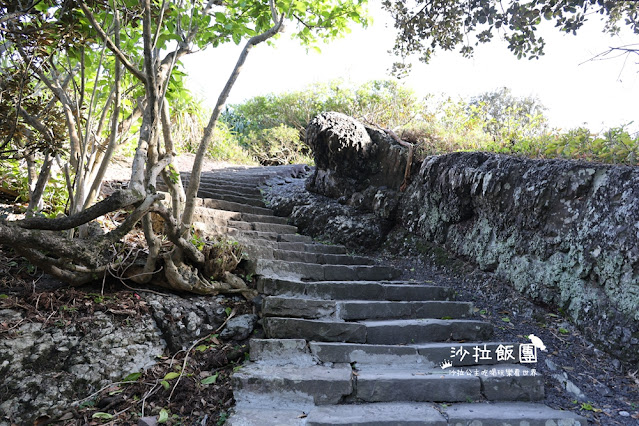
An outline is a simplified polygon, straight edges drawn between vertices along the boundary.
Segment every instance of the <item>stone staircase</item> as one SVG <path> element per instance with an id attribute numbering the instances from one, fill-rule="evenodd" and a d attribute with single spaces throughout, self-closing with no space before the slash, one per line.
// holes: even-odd
<path id="1" fill-rule="evenodd" d="M 525 363 L 528 352 L 520 352 L 521 343 L 491 341 L 492 327 L 487 323 L 473 319 L 472 303 L 457 301 L 451 289 L 422 283 L 394 281 L 401 273 L 396 269 L 377 265 L 370 258 L 348 255 L 343 246 L 317 244 L 269 210 L 261 199 L 260 185 L 276 186 L 304 174 L 304 168 L 282 167 L 224 169 L 203 174 L 196 221 L 205 223 L 208 232 L 229 235 L 244 244 L 251 258 L 249 266 L 258 277 L 258 289 L 262 296 L 262 323 L 267 339 L 252 339 L 250 346 L 250 361 L 234 374 L 235 412 L 227 422 L 231 425 L 541 425 L 586 425 L 586 420 L 570 412 L 554 410 L 544 405 L 544 380 L 534 369 L 535 363 Z"/>

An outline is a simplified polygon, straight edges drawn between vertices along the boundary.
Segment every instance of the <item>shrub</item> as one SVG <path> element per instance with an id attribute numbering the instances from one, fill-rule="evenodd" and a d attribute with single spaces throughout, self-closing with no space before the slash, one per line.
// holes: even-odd
<path id="1" fill-rule="evenodd" d="M 296 129 L 282 124 L 277 127 L 261 130 L 251 132 L 247 138 L 249 148 L 251 152 L 262 165 L 281 165 L 301 163 L 311 164 L 313 163 L 308 146 L 300 140 L 300 132 Z"/>

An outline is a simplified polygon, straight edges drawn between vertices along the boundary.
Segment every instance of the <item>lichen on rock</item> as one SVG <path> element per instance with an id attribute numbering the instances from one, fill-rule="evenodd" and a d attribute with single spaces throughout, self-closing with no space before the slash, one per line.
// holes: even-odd
<path id="1" fill-rule="evenodd" d="M 422 165 L 418 177 L 402 198 L 398 222 L 414 233 L 444 245 L 448 250 L 471 259 L 483 269 L 496 272 L 509 280 L 520 291 L 538 301 L 562 308 L 578 325 L 592 333 L 594 339 L 604 340 L 615 355 L 635 363 L 639 362 L 639 259 L 639 170 L 633 167 L 601 165 L 563 160 L 533 160 L 483 153 L 456 153 L 426 158 Z M 616 331 L 616 326 L 626 331 Z"/>

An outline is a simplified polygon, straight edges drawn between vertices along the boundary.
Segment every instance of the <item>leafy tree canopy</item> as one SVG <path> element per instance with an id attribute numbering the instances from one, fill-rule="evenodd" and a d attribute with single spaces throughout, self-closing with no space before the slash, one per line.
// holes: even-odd
<path id="1" fill-rule="evenodd" d="M 575 34 L 592 15 L 603 16 L 606 20 L 605 31 L 611 34 L 618 34 L 622 25 L 627 25 L 635 34 L 639 34 L 639 29 L 637 25 L 639 6 L 636 1 L 584 0 L 537 0 L 521 1 L 469 0 L 456 1 L 448 0 L 383 0 L 383 7 L 392 14 L 398 33 L 393 52 L 403 59 L 416 54 L 422 62 L 428 62 L 436 50 L 458 50 L 466 57 L 472 56 L 475 47 L 481 43 L 490 42 L 497 33 L 507 41 L 509 49 L 519 58 L 527 57 L 533 59 L 544 54 L 545 40 L 537 33 L 542 20 L 552 21 L 560 31 Z M 395 65 L 393 71 L 399 75 L 406 73 L 410 67 L 402 62 Z"/>
<path id="2" fill-rule="evenodd" d="M 148 255 L 140 273 L 128 269 L 131 279 L 146 282 L 163 270 L 169 288 L 210 294 L 228 289 L 207 276 L 207 266 L 216 261 L 213 252 L 193 243 L 190 238 L 203 158 L 209 147 L 215 126 L 251 48 L 276 37 L 287 24 L 289 33 L 308 46 L 344 35 L 351 23 L 367 24 L 365 0 L 19 0 L 0 3 L 0 155 L 24 157 L 28 163 L 31 200 L 41 197 L 55 160 L 63 170 L 69 199 L 66 217 L 49 218 L 35 217 L 9 222 L 0 218 L 0 244 L 8 244 L 38 267 L 74 285 L 94 280 L 119 267 L 118 255 L 110 248 L 120 244 L 141 221 Z M 190 103 L 183 89 L 185 72 L 179 61 L 186 54 L 206 49 L 232 42 L 236 44 L 245 44 L 203 131 L 186 192 L 171 164 L 176 151 L 171 132 L 171 111 Z M 127 140 L 137 141 L 129 185 L 97 203 L 100 185 L 113 153 Z M 89 243 L 88 223 L 113 211 L 133 209 L 123 223 Z M 159 200 L 164 196 L 155 192 L 159 178 L 168 187 L 172 202 L 170 209 Z M 151 213 L 157 213 L 166 221 L 162 236 L 157 236 L 151 222 Z M 41 208 L 31 204 L 27 210 L 37 213 Z M 172 243 L 168 246 L 162 243 L 164 237 Z M 39 176 L 36 169 L 42 161 Z"/>

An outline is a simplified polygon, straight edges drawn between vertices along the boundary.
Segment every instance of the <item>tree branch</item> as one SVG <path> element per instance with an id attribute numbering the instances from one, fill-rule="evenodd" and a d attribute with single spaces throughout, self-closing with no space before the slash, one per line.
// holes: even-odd
<path id="1" fill-rule="evenodd" d="M 141 196 L 131 191 L 116 191 L 109 197 L 83 211 L 71 216 L 52 219 L 41 217 L 34 217 L 12 222 L 17 226 L 24 229 L 33 229 L 58 231 L 71 229 L 89 222 L 105 214 L 134 204 L 142 200 Z"/>
<path id="2" fill-rule="evenodd" d="M 140 70 L 135 67 L 113 41 L 108 36 L 96 20 L 92 12 L 87 7 L 84 1 L 79 1 L 79 5 L 91 23 L 108 47 L 120 60 L 125 67 L 137 78 L 144 84 L 147 84 L 146 76 Z"/>
<path id="3" fill-rule="evenodd" d="M 190 227 L 195 208 L 197 192 L 199 188 L 201 176 L 202 164 L 216 124 L 232 88 L 236 81 L 240 73 L 250 51 L 254 46 L 271 38 L 281 30 L 286 14 L 282 13 L 279 20 L 268 30 L 261 34 L 251 37 L 247 42 L 238 58 L 237 62 L 225 86 L 220 94 L 216 105 L 212 113 L 196 155 L 196 159 L 193 165 L 186 194 L 186 204 L 184 213 L 182 219 L 182 231 L 184 232 Z M 274 0 L 268 0 L 272 8 L 274 8 Z"/>

